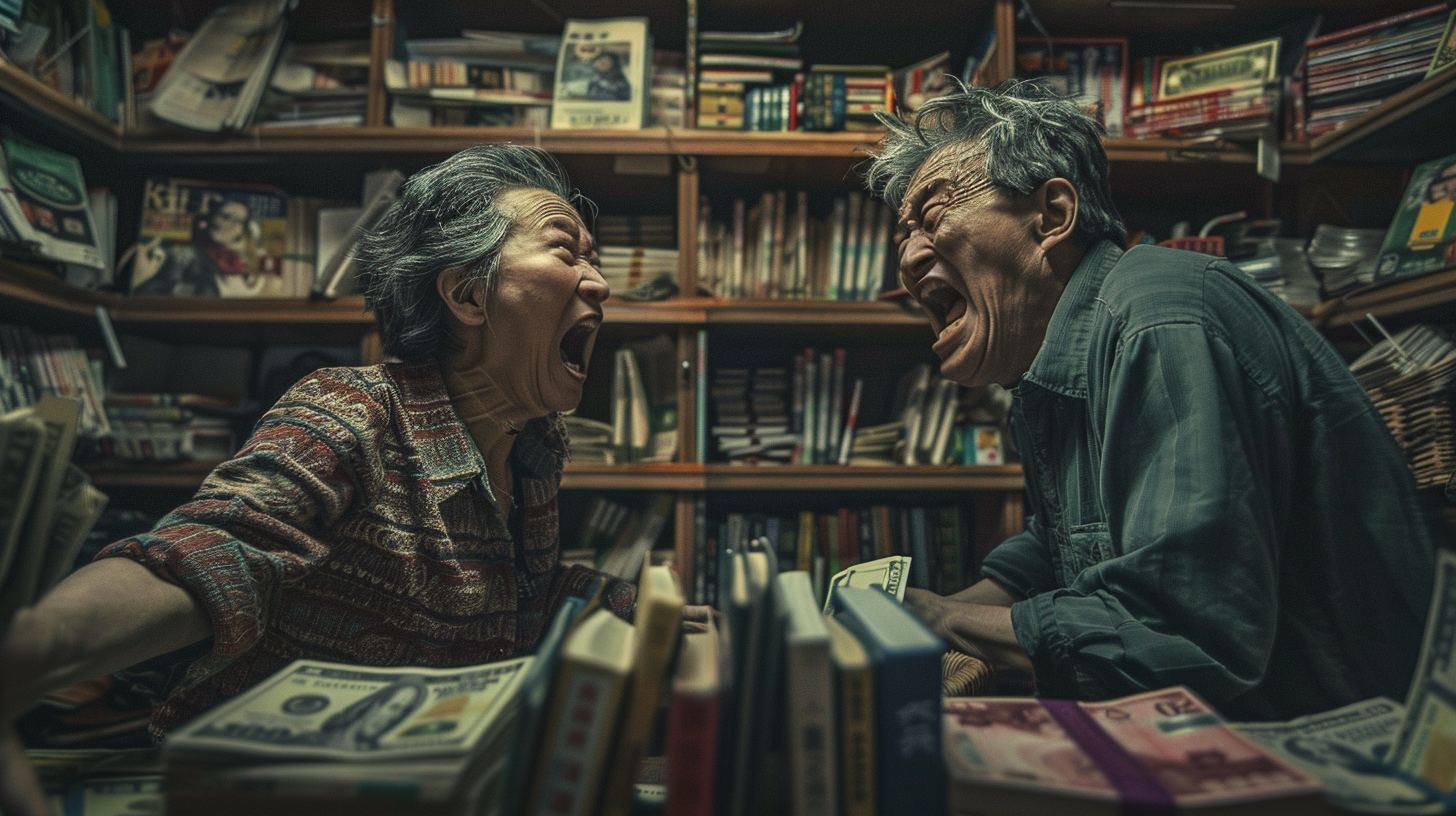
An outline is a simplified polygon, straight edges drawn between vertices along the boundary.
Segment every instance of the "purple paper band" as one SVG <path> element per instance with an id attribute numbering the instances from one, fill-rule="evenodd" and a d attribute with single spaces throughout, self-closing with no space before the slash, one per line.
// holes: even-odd
<path id="1" fill-rule="evenodd" d="M 1118 792 L 1120 816 L 1171 816 L 1177 812 L 1174 798 L 1148 770 L 1111 737 L 1074 701 L 1041 698 L 1040 703 L 1051 715 L 1078 746 L 1095 764 Z"/>

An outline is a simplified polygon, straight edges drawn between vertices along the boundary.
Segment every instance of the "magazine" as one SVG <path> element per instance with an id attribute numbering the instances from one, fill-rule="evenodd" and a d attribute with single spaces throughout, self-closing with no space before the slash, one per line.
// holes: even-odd
<path id="1" fill-rule="evenodd" d="M 551 117 L 551 128 L 642 128 L 646 121 L 651 59 L 647 17 L 633 17 L 596 20 L 567 20 L 558 57 Z"/>
<path id="2" fill-rule="evenodd" d="M 5 137 L 3 141 L 4 151 L 0 158 L 0 188 L 4 188 L 0 219 L 11 221 L 10 228 L 21 240 L 35 244 L 39 254 L 52 260 L 98 269 L 105 269 L 105 261 L 79 162 L 73 157 L 16 137 Z"/>
<path id="3" fill-rule="evenodd" d="M 151 178 L 146 181 L 140 229 L 133 266 L 130 292 L 135 295 L 169 295 L 231 297 L 290 297 L 295 290 L 282 273 L 287 244 L 287 196 L 279 189 L 263 185 L 232 184 L 171 178 Z"/>
<path id="4" fill-rule="evenodd" d="M 1456 266 L 1456 217 L 1452 216 L 1456 203 L 1456 154 L 1418 165 L 1412 172 L 1410 180 L 1384 239 L 1376 269 L 1375 280 L 1381 280 L 1425 274 Z"/>

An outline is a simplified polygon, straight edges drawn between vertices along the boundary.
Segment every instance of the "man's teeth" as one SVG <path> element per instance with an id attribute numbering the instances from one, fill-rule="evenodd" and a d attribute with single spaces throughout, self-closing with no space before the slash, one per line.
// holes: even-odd
<path id="1" fill-rule="evenodd" d="M 964 319 L 964 314 L 962 316 L 953 321 L 940 331 L 938 337 L 943 338 L 959 329 L 960 326 Z"/>

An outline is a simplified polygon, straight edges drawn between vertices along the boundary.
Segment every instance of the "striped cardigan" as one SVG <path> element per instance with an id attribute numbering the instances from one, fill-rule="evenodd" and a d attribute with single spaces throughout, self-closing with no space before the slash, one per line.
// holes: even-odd
<path id="1" fill-rule="evenodd" d="M 210 652 L 194 662 L 153 716 L 152 733 L 157 736 L 260 681 L 298 657 L 380 666 L 456 666 L 491 662 L 531 651 L 560 602 L 569 595 L 589 593 L 603 577 L 587 569 L 559 565 L 557 493 L 567 446 L 564 425 L 557 414 L 532 421 L 519 436 L 511 453 L 517 479 L 518 540 L 486 493 L 483 462 L 449 400 L 437 366 L 426 364 L 323 369 L 299 382 L 261 419 L 244 448 L 209 475 L 193 499 L 163 518 L 151 532 L 113 543 L 97 557 L 130 557 L 189 590 L 210 616 L 214 635 Z M 608 579 L 604 600 L 618 614 L 629 617 L 635 596 L 631 585 Z"/>

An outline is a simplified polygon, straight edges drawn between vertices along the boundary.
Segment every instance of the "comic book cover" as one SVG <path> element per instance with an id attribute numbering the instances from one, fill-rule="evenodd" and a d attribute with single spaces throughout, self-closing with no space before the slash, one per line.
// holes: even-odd
<path id="1" fill-rule="evenodd" d="M 231 297 L 291 297 L 294 292 L 293 283 L 283 276 L 283 262 L 287 247 L 287 196 L 279 189 L 264 185 L 234 184 L 159 177 L 147 179 L 130 289 L 133 295 L 169 295 Z"/>

